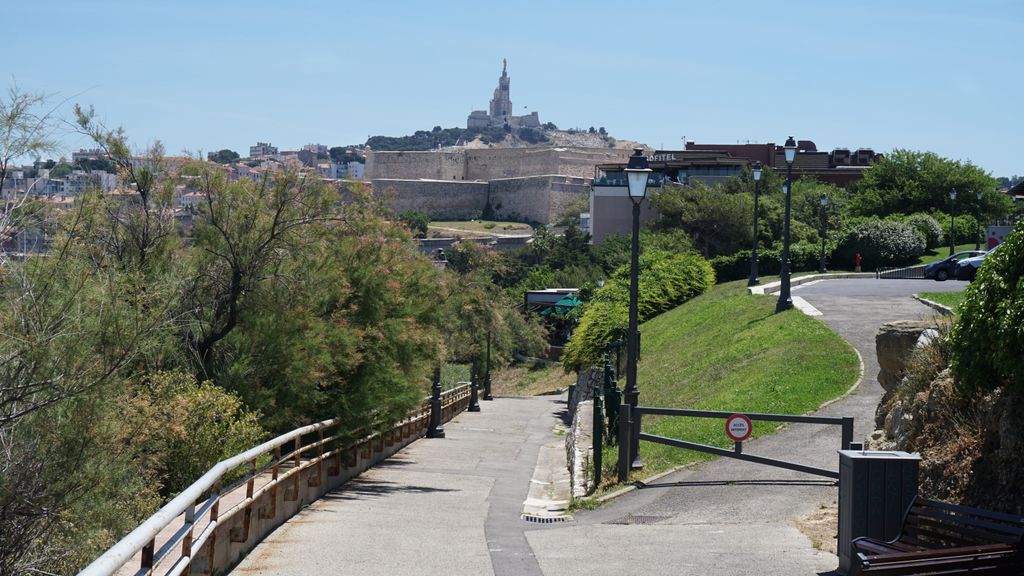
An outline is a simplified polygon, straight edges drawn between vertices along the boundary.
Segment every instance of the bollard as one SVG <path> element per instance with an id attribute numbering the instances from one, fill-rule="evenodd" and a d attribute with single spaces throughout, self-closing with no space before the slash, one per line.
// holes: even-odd
<path id="1" fill-rule="evenodd" d="M 488 401 L 494 400 L 491 391 L 490 361 L 491 351 L 491 334 L 489 330 L 486 339 L 486 357 L 484 373 L 484 391 L 483 400 Z"/>
<path id="2" fill-rule="evenodd" d="M 430 408 L 429 426 L 426 434 L 427 438 L 444 438 L 445 434 L 442 423 L 442 410 L 440 365 L 434 369 L 432 388 L 432 394 Z"/>
<path id="3" fill-rule="evenodd" d="M 470 399 L 467 411 L 472 412 L 480 412 L 480 407 L 478 393 L 478 358 L 474 358 L 471 367 L 470 394 Z"/>
<path id="4" fill-rule="evenodd" d="M 595 488 L 600 485 L 601 481 L 602 465 L 602 446 L 604 422 L 603 421 L 601 391 L 601 383 L 594 384 L 593 403 L 593 448 L 594 484 Z"/>
<path id="5" fill-rule="evenodd" d="M 630 449 L 631 420 L 630 422 L 630 408 L 629 404 L 624 404 L 619 407 L 618 436 L 618 460 L 617 464 L 618 478 L 619 482 L 624 483 L 628 481 L 628 477 L 632 461 L 632 455 L 629 453 Z"/>

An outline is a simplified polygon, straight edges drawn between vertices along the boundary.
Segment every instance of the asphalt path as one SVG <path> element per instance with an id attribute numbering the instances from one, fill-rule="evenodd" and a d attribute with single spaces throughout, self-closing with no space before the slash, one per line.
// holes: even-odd
<path id="1" fill-rule="evenodd" d="M 417 441 L 392 458 L 309 506 L 266 538 L 233 572 L 265 575 L 342 574 L 495 574 L 499 576 L 665 574 L 721 575 L 758 574 L 765 575 L 828 574 L 838 565 L 835 555 L 817 551 L 793 523 L 796 518 L 836 501 L 836 487 L 831 480 L 724 458 L 679 471 L 563 523 L 540 525 L 527 522 L 520 517 L 542 445 L 553 440 L 552 427 L 564 409 L 564 399 L 549 396 L 482 402 L 483 413 L 464 413 L 445 425 L 447 438 Z M 964 283 L 903 280 L 849 279 L 825 281 L 796 287 L 793 292 L 822 312 L 821 319 L 859 350 L 866 366 L 865 380 L 855 393 L 821 410 L 822 415 L 855 417 L 857 438 L 869 433 L 881 390 L 877 383 L 873 335 L 887 320 L 929 318 L 936 313 L 909 297 L 916 291 L 962 290 Z M 838 467 L 839 430 L 833 426 L 791 425 L 777 433 L 745 444 L 743 451 L 833 469 Z"/>
<path id="2" fill-rule="evenodd" d="M 593 511 L 578 513 L 575 523 L 559 529 L 526 533 L 545 575 L 679 574 L 714 575 L 760 574 L 764 575 L 829 574 L 837 567 L 837 556 L 815 549 L 795 525 L 795 519 L 836 502 L 837 486 L 827 479 L 722 457 L 672 474 L 618 498 Z M 965 283 L 910 280 L 849 279 L 823 281 L 794 288 L 793 294 L 806 300 L 823 314 L 818 317 L 858 349 L 865 363 L 865 378 L 858 391 L 818 412 L 822 415 L 855 417 L 855 439 L 861 439 L 873 429 L 873 414 L 883 391 L 877 382 L 874 336 L 880 325 L 891 320 L 933 318 L 937 313 L 910 297 L 920 291 L 961 291 Z M 779 432 L 744 444 L 744 452 L 838 470 L 839 427 L 791 424 Z"/>

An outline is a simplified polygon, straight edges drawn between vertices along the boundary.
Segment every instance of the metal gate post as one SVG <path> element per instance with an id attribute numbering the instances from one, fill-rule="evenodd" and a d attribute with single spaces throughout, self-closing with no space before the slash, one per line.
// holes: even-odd
<path id="1" fill-rule="evenodd" d="M 479 396 L 478 375 L 479 357 L 474 357 L 471 366 L 470 393 L 470 399 L 467 411 L 472 412 L 480 412 Z"/>
<path id="2" fill-rule="evenodd" d="M 441 375 L 441 369 L 439 364 L 434 370 L 432 388 L 432 395 L 430 407 L 429 427 L 427 431 L 427 438 L 445 438 L 445 433 L 442 422 Z"/>
<path id="3" fill-rule="evenodd" d="M 602 408 L 601 392 L 601 383 L 595 383 L 593 395 L 593 454 L 594 476 L 594 483 L 595 487 L 600 486 L 602 469 L 602 452 L 603 428 L 604 426 Z"/>
<path id="4" fill-rule="evenodd" d="M 628 403 L 624 403 L 619 407 L 618 416 L 618 439 L 619 444 L 617 469 L 619 482 L 627 482 L 632 460 L 632 456 L 630 453 L 630 437 L 632 425 L 631 420 L 631 408 Z"/>

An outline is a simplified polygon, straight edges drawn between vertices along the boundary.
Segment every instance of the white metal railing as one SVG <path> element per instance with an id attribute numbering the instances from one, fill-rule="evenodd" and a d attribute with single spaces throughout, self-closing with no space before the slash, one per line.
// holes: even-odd
<path id="1" fill-rule="evenodd" d="M 81 571 L 78 576 L 113 576 L 141 552 L 137 576 L 149 576 L 156 568 L 174 560 L 162 575 L 175 576 L 185 573 L 205 545 L 212 566 L 215 548 L 214 532 L 240 512 L 245 513 L 238 541 L 248 541 L 253 501 L 270 492 L 271 517 L 276 516 L 277 489 L 289 478 L 294 482 L 290 487 L 297 496 L 301 471 L 317 466 L 317 475 L 309 478 L 310 485 L 318 486 L 323 474 L 323 463 L 331 458 L 337 458 L 328 469 L 328 475 L 338 475 L 346 456 L 345 466 L 354 467 L 360 451 L 369 460 L 373 443 L 390 446 L 425 432 L 429 419 L 429 399 L 386 431 L 367 434 L 362 431 L 344 433 L 340 428 L 330 435 L 326 431 L 341 424 L 339 419 L 330 419 L 296 429 L 218 463 L 192 484 Z M 461 382 L 456 387 L 442 394 L 442 421 L 448 421 L 469 406 L 470 384 Z M 245 484 L 245 496 L 223 512 L 219 509 L 225 496 L 241 489 Z M 248 472 L 225 488 L 221 484 L 227 474 L 248 465 Z M 180 518 L 183 524 L 157 549 L 157 538 Z M 294 441 L 294 449 L 286 454 L 281 454 L 281 448 Z M 256 478 L 268 473 L 267 481 L 257 488 Z M 303 445 L 303 437 L 316 433 L 316 439 Z"/>

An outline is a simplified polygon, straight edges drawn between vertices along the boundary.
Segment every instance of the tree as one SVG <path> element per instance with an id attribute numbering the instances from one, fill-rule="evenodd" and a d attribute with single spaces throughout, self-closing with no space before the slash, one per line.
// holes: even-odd
<path id="1" fill-rule="evenodd" d="M 721 189 L 709 186 L 700 181 L 695 181 L 683 186 L 667 184 L 652 196 L 651 203 L 660 215 L 657 227 L 662 229 L 681 228 L 692 237 L 696 246 L 705 257 L 730 254 L 750 244 L 753 224 L 753 199 L 745 195 L 724 193 Z"/>
<path id="2" fill-rule="evenodd" d="M 56 148 L 56 144 L 51 135 L 55 122 L 54 109 L 48 107 L 47 95 L 22 92 L 18 85 L 10 87 L 6 98 L 0 98 L 0 190 L 3 190 L 13 162 L 26 157 L 37 159 L 44 153 L 53 152 Z M 6 198 L 3 207 L 0 207 L 0 241 L 12 236 L 21 224 L 14 216 L 19 208 L 26 202 L 30 191 L 26 191 L 18 197 Z"/>
<path id="3" fill-rule="evenodd" d="M 884 217 L 896 213 L 908 214 L 918 212 L 949 211 L 949 192 L 955 188 L 958 192 L 956 203 L 957 212 L 974 214 L 979 207 L 984 220 L 1004 219 L 1012 210 L 1012 200 L 998 192 L 998 181 L 982 169 L 969 162 L 965 163 L 941 157 L 934 153 L 896 149 L 871 166 L 857 185 L 850 204 L 851 211 L 856 215 Z M 983 193 L 980 205 L 975 195 L 979 191 Z"/>
<path id="4" fill-rule="evenodd" d="M 422 212 L 414 210 L 405 210 L 398 214 L 398 219 L 406 225 L 413 233 L 416 238 L 426 238 L 430 221 L 429 216 Z"/>
<path id="5" fill-rule="evenodd" d="M 209 159 L 220 164 L 228 164 L 236 162 L 240 159 L 240 155 L 236 152 L 229 149 L 222 149 L 212 154 Z"/>

